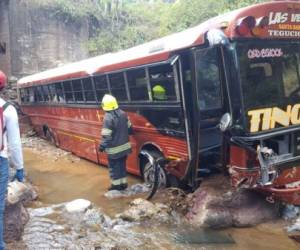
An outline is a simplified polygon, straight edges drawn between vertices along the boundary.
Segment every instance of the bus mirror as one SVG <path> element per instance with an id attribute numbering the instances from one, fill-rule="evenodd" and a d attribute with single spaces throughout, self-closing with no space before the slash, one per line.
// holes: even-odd
<path id="1" fill-rule="evenodd" d="M 209 43 L 210 46 L 221 45 L 227 45 L 229 44 L 229 40 L 228 39 L 222 30 L 218 29 L 212 29 L 207 32 L 207 39 Z"/>
<path id="2" fill-rule="evenodd" d="M 225 132 L 232 124 L 232 119 L 230 114 L 228 113 L 226 113 L 221 117 L 219 127 L 222 132 Z"/>

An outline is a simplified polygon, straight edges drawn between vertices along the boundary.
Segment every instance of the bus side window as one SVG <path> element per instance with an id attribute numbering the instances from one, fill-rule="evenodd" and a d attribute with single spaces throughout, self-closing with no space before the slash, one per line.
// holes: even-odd
<path id="1" fill-rule="evenodd" d="M 107 82 L 107 80 L 106 75 L 102 75 L 100 76 L 96 76 L 95 75 L 94 80 L 96 91 L 97 99 L 100 103 L 101 102 L 104 95 L 109 93 Z"/>
<path id="2" fill-rule="evenodd" d="M 50 96 L 50 101 L 53 102 L 58 102 L 55 90 L 55 84 L 50 84 L 48 85 Z"/>
<path id="3" fill-rule="evenodd" d="M 125 81 L 123 73 L 117 73 L 109 75 L 109 76 L 111 91 L 112 95 L 119 101 L 127 101 L 127 94 L 125 85 Z"/>
<path id="4" fill-rule="evenodd" d="M 26 102 L 26 91 L 27 93 L 26 89 L 22 88 L 24 89 L 21 89 L 19 90 L 21 102 L 24 103 Z"/>
<path id="5" fill-rule="evenodd" d="M 82 83 L 85 97 L 86 102 L 94 102 L 95 100 L 94 88 L 93 87 L 91 77 L 86 78 L 82 79 Z"/>
<path id="6" fill-rule="evenodd" d="M 130 95 L 132 101 L 149 101 L 149 96 L 147 84 L 147 80 L 146 76 L 145 69 L 138 69 L 136 70 L 131 70 L 127 71 L 127 76 L 129 89 Z"/>
<path id="7" fill-rule="evenodd" d="M 74 101 L 73 97 L 73 93 L 72 88 L 71 81 L 65 81 L 61 84 L 63 84 L 63 88 L 66 100 L 66 102 L 72 102 Z"/>
<path id="8" fill-rule="evenodd" d="M 43 91 L 44 101 L 47 102 L 50 100 L 50 95 L 48 87 L 48 85 L 43 85 L 42 87 Z"/>
<path id="9" fill-rule="evenodd" d="M 42 88 L 41 86 L 37 86 L 36 88 L 35 86 L 35 96 L 36 96 L 35 100 L 38 102 L 42 102 L 44 101 L 43 96 Z"/>
<path id="10" fill-rule="evenodd" d="M 56 97 L 54 98 L 54 102 L 65 103 L 65 99 L 63 91 L 62 83 L 60 82 L 56 83 L 55 84 L 55 89 Z"/>
<path id="11" fill-rule="evenodd" d="M 83 102 L 84 100 L 83 94 L 82 83 L 80 79 L 75 79 L 77 80 L 72 80 L 72 85 L 74 93 L 75 101 L 76 102 Z"/>
<path id="12" fill-rule="evenodd" d="M 31 103 L 36 101 L 35 96 L 34 87 L 30 87 L 28 90 L 29 94 L 29 102 L 31 102 Z"/>
<path id="13" fill-rule="evenodd" d="M 156 101 L 176 101 L 175 80 L 174 81 L 173 67 L 169 64 L 163 64 L 165 65 L 154 66 L 149 68 L 150 81 L 152 93 L 153 100 Z M 155 89 L 162 90 L 162 88 L 164 92 L 163 96 L 156 97 Z"/>

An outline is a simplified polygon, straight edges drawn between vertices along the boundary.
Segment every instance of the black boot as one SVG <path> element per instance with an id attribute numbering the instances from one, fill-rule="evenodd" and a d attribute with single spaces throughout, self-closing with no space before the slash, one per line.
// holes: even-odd
<path id="1" fill-rule="evenodd" d="M 117 190 L 123 190 L 121 186 L 122 185 L 110 185 L 112 186 L 108 188 L 108 191 Z"/>
<path id="2" fill-rule="evenodd" d="M 127 183 L 124 183 L 120 185 L 121 189 L 122 190 L 123 190 L 127 189 L 128 185 Z"/>

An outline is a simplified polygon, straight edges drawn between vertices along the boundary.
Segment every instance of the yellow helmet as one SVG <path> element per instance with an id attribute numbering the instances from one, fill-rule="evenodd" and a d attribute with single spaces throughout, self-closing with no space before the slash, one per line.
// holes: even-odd
<path id="1" fill-rule="evenodd" d="M 152 88 L 153 94 L 153 98 L 157 100 L 164 100 L 168 99 L 166 97 L 166 91 L 164 87 L 160 85 L 156 85 Z"/>
<path id="2" fill-rule="evenodd" d="M 118 104 L 116 98 L 111 95 L 107 94 L 105 94 L 102 100 L 101 106 L 102 104 L 102 109 L 105 111 L 110 111 L 118 109 Z"/>

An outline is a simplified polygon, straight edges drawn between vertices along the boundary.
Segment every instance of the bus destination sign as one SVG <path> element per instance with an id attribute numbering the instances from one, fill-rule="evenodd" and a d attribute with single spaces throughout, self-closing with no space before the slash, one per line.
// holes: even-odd
<path id="1" fill-rule="evenodd" d="M 275 12 L 270 12 L 269 16 L 269 20 L 268 24 L 273 26 L 273 28 L 268 30 L 268 35 L 271 37 L 290 37 L 288 38 L 296 37 L 300 37 L 300 13 Z"/>

